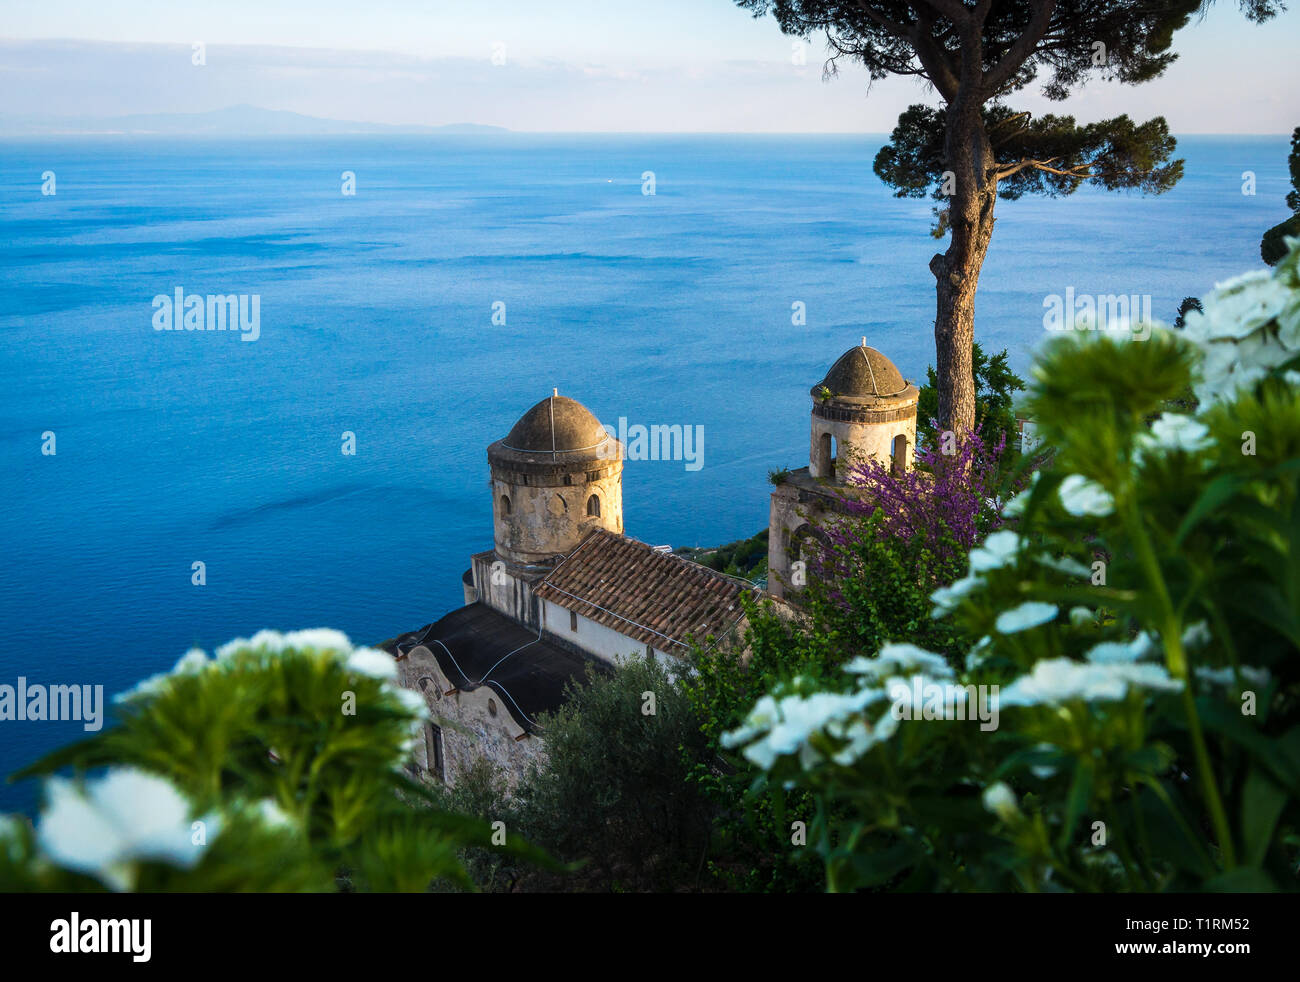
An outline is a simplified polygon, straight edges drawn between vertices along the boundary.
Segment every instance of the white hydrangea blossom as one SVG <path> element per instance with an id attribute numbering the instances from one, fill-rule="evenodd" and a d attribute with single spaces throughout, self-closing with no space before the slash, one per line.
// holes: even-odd
<path id="1" fill-rule="evenodd" d="M 1000 613 L 994 625 L 1000 634 L 1012 634 L 1039 626 L 1053 620 L 1060 610 L 1056 605 L 1039 601 L 1028 601 Z"/>
<path id="2" fill-rule="evenodd" d="M 1114 509 L 1114 500 L 1110 493 L 1097 482 L 1078 474 L 1071 474 L 1064 479 L 1058 491 L 1059 496 L 1066 511 L 1078 517 L 1092 516 L 1103 517 L 1110 515 Z"/>
<path id="3" fill-rule="evenodd" d="M 1014 564 L 1017 555 L 1021 546 L 1021 537 L 1011 530 L 999 530 L 988 535 L 983 544 L 971 550 L 969 557 L 971 575 L 975 575 Z"/>
<path id="4" fill-rule="evenodd" d="M 931 601 L 936 605 L 932 612 L 932 617 L 937 618 L 942 617 L 956 609 L 962 599 L 984 584 L 983 578 L 976 576 L 967 576 L 948 585 L 937 589 L 930 596 Z"/>
<path id="5" fill-rule="evenodd" d="M 167 779 L 132 768 L 116 768 L 83 789 L 68 780 L 56 777 L 46 781 L 47 802 L 37 829 L 37 842 L 44 853 L 59 866 L 94 876 L 115 891 L 127 891 L 134 886 L 140 861 L 159 861 L 185 869 L 193 868 L 202 857 L 205 848 L 220 832 L 220 817 L 214 814 L 203 817 L 204 835 L 197 844 L 190 818 L 191 804 Z"/>
<path id="6" fill-rule="evenodd" d="M 1206 425 L 1187 415 L 1165 412 L 1151 424 L 1149 433 L 1140 434 L 1137 441 L 1140 451 L 1178 451 L 1192 453 L 1208 449 L 1215 444 Z"/>
<path id="7" fill-rule="evenodd" d="M 943 656 L 926 650 L 909 643 L 890 643 L 883 646 L 875 657 L 869 658 L 858 656 L 843 667 L 846 672 L 864 676 L 868 679 L 881 679 L 903 672 L 921 669 L 936 677 L 951 678 L 953 673 Z"/>
<path id="8" fill-rule="evenodd" d="M 1203 353 L 1201 377 L 1193 390 L 1203 405 L 1234 398 L 1240 390 L 1250 388 L 1274 369 L 1300 355 L 1300 285 L 1297 281 L 1295 255 L 1300 246 L 1300 239 L 1289 238 L 1285 240 L 1291 255 L 1272 270 L 1257 270 L 1218 285 L 1202 302 L 1202 311 L 1191 310 L 1184 318 L 1183 336 L 1197 345 Z"/>
<path id="9" fill-rule="evenodd" d="M 838 756 L 847 760 L 856 746 L 858 755 L 893 732 L 888 724 L 876 723 L 868 733 L 865 722 L 857 718 L 867 706 L 888 698 L 880 689 L 862 689 L 854 693 L 844 694 L 820 692 L 809 695 L 789 695 L 779 699 L 767 694 L 757 702 L 741 727 L 722 735 L 721 746 L 732 748 L 754 740 L 741 750 L 744 757 L 765 770 L 770 770 L 780 756 L 798 754 L 802 767 L 808 768 L 819 761 L 820 756 L 809 742 L 813 735 L 823 731 L 851 742 Z"/>
<path id="10" fill-rule="evenodd" d="M 1134 663 L 1158 650 L 1155 640 L 1145 632 L 1141 632 L 1130 642 L 1105 641 L 1093 646 L 1085 655 L 1086 660 L 1094 664 L 1113 664 Z"/>
<path id="11" fill-rule="evenodd" d="M 1036 663 L 1031 674 L 1019 678 L 1000 692 L 999 706 L 1026 706 L 1057 705 L 1072 701 L 1113 701 L 1123 699 L 1131 687 L 1157 692 L 1179 692 L 1183 686 L 1181 680 L 1171 678 L 1163 666 L 1126 662 L 1080 663 L 1067 658 L 1044 659 Z"/>

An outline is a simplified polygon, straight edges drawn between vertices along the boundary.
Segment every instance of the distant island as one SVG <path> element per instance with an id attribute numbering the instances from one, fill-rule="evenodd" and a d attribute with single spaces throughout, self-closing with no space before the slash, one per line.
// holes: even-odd
<path id="1" fill-rule="evenodd" d="M 510 132 L 504 127 L 473 123 L 458 123 L 435 126 L 406 124 L 388 124 L 330 119 L 242 104 L 206 112 L 138 114 L 111 117 L 51 117 L 32 114 L 0 114 L 0 136 L 119 135 L 267 136 L 278 135 L 427 134 L 489 134 Z"/>

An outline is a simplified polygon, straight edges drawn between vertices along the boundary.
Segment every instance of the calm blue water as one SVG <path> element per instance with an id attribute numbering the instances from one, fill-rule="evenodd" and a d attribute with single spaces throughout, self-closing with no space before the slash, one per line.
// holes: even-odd
<path id="1" fill-rule="evenodd" d="M 0 626 L 0 682 L 99 683 L 111 694 L 172 663 L 191 644 L 209 647 L 260 628 L 337 627 L 359 641 L 377 641 L 434 619 L 461 602 L 460 573 L 492 540 L 485 448 L 553 387 L 584 402 L 605 422 L 704 424 L 705 467 L 692 473 L 680 462 L 628 462 L 624 478 L 627 532 L 654 543 L 711 544 L 750 535 L 768 521 L 767 469 L 806 462 L 808 390 L 834 358 L 864 334 L 915 379 L 932 359 L 933 290 L 928 201 L 895 200 L 870 172 L 878 137 L 551 137 L 511 136 L 232 141 L 112 139 L 0 144 Z M 1178 301 L 1257 264 L 1260 233 L 1285 216 L 1287 138 L 1184 139 L 1187 177 L 1163 198 L 1082 192 L 1069 200 L 1004 202 L 979 291 L 977 337 L 1024 369 L 1048 293 L 1152 293 L 1155 315 L 1171 320 Z M 180 286 L 193 293 L 260 293 L 262 337 L 153 331 L 151 298 Z M 0 773 L 82 733 L 77 723 L 0 722 Z M 31 804 L 31 786 L 0 788 L 0 807 Z M 357 173 L 357 196 L 340 195 L 342 171 Z M 55 171 L 58 195 L 42 197 L 40 174 Z M 1242 171 L 1257 173 L 1258 195 L 1241 195 Z M 190 585 L 193 561 L 207 563 L 207 586 Z M 56 432 L 57 456 L 41 456 L 41 433 Z M 806 303 L 807 325 L 791 326 L 791 302 Z M 342 431 L 356 433 L 357 455 L 340 453 Z M 656 195 L 640 193 L 644 170 L 656 172 Z M 506 303 L 506 326 L 491 324 L 493 302 Z"/>

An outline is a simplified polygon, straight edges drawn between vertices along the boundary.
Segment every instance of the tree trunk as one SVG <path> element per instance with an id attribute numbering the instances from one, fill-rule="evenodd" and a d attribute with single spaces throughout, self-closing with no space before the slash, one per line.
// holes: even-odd
<path id="1" fill-rule="evenodd" d="M 974 303 L 979 276 L 993 230 L 997 186 L 993 176 L 994 157 L 977 107 L 952 106 L 948 113 L 946 152 L 948 166 L 956 175 L 955 189 L 950 206 L 950 244 L 945 254 L 934 255 L 929 266 L 936 279 L 937 309 L 935 327 L 939 428 L 952 431 L 960 437 L 975 428 L 975 384 L 972 367 Z"/>

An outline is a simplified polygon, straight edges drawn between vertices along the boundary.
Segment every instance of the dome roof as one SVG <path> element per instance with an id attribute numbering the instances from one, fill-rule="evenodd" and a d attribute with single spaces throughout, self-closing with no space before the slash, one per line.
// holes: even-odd
<path id="1" fill-rule="evenodd" d="M 519 419 L 501 444 L 505 449 L 529 453 L 567 453 L 597 449 L 611 437 L 592 413 L 574 399 L 553 395 L 536 404 Z"/>
<path id="2" fill-rule="evenodd" d="M 902 394 L 909 386 L 895 365 L 878 350 L 866 345 L 864 337 L 862 344 L 848 350 L 834 364 L 820 383 L 814 387 L 814 393 L 823 388 L 828 389 L 835 396 L 858 398 L 867 397 L 888 397 Z"/>

